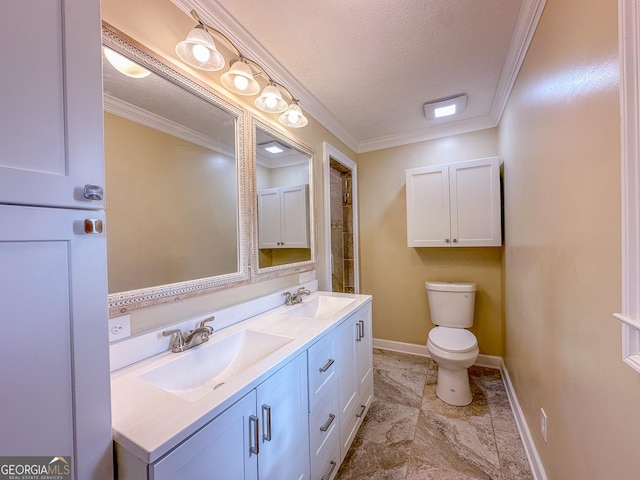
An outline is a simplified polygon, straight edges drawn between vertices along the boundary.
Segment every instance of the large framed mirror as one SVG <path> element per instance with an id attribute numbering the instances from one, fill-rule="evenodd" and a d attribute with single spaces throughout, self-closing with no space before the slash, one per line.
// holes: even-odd
<path id="1" fill-rule="evenodd" d="M 222 99 L 196 81 L 171 68 L 154 55 L 107 24 L 103 24 L 104 118 L 108 268 L 110 316 L 117 316 L 131 310 L 171 301 L 248 281 L 248 216 L 246 212 L 247 169 L 244 157 L 244 112 Z"/>
<path id="2" fill-rule="evenodd" d="M 252 261 L 253 273 L 256 278 L 276 276 L 314 269 L 316 265 L 313 188 L 313 164 L 314 152 L 308 147 L 286 136 L 277 130 L 255 118 L 252 118 L 252 152 L 254 160 L 255 194 L 254 244 Z"/>

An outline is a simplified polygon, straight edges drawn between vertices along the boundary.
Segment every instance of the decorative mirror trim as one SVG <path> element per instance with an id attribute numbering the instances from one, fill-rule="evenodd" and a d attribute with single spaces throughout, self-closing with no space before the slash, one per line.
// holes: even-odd
<path id="1" fill-rule="evenodd" d="M 110 294 L 108 298 L 109 312 L 110 317 L 118 316 L 130 311 L 173 301 L 248 282 L 250 277 L 248 248 L 250 244 L 248 223 L 249 211 L 247 202 L 248 184 L 247 162 L 245 156 L 245 115 L 243 110 L 229 103 L 202 85 L 175 70 L 164 63 L 152 53 L 109 24 L 103 21 L 102 36 L 102 44 L 107 47 L 133 60 L 159 76 L 179 86 L 210 103 L 235 115 L 236 135 L 236 145 L 235 149 L 238 191 L 238 272 L 193 280 Z"/>
<path id="2" fill-rule="evenodd" d="M 249 124 L 250 136 L 250 149 L 252 188 L 251 196 L 252 202 L 251 214 L 252 236 L 251 262 L 252 268 L 252 281 L 258 281 L 312 270 L 316 268 L 317 259 L 316 242 L 315 213 L 316 203 L 314 199 L 315 195 L 314 182 L 314 164 L 315 154 L 314 150 L 300 142 L 287 136 L 272 126 L 252 116 Z M 309 220 L 310 230 L 309 234 L 310 240 L 311 260 L 262 268 L 259 267 L 258 228 L 257 199 L 256 165 L 257 145 L 256 130 L 258 127 L 283 143 L 288 145 L 309 157 Z"/>

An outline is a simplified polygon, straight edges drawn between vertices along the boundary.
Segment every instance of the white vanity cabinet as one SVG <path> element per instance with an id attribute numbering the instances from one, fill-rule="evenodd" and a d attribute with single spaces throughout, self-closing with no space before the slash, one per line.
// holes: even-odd
<path id="1" fill-rule="evenodd" d="M 102 85 L 100 4 L 99 0 L 72 0 L 58 1 L 27 0 L 0 2 L 0 42 L 2 106 L 0 120 L 0 324 L 15 338 L 0 349 L 2 394 L 0 450 L 4 456 L 66 456 L 74 479 L 113 478 L 109 377 L 106 245 L 103 208 L 101 189 L 104 184 L 102 128 Z M 23 42 L 26 24 L 38 40 Z"/>
<path id="2" fill-rule="evenodd" d="M 259 248 L 264 249 L 287 248 L 309 248 L 308 184 L 264 189 L 258 192 L 258 234 Z"/>
<path id="3" fill-rule="evenodd" d="M 147 466 L 123 449 L 118 449 L 118 478 L 132 480 L 200 480 L 204 478 L 214 478 L 218 480 L 309 480 L 309 450 L 307 378 L 307 360 L 305 352 L 288 363 L 200 430 L 156 462 Z"/>
<path id="4" fill-rule="evenodd" d="M 498 156 L 443 165 L 415 168 L 406 170 L 407 230 L 409 247 L 435 247 L 500 246 L 502 242 L 501 227 L 501 203 L 499 161 Z"/>
<path id="5" fill-rule="evenodd" d="M 373 362 L 372 355 L 371 304 L 368 303 L 351 315 L 338 326 L 338 350 L 337 355 L 339 386 L 341 461 L 343 460 L 356 434 L 373 399 Z"/>

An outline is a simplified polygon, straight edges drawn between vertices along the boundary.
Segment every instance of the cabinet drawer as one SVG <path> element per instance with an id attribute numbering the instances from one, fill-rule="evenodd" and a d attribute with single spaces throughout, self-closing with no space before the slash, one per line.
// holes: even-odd
<path id="1" fill-rule="evenodd" d="M 335 445 L 339 446 L 339 405 L 337 395 L 337 382 L 334 377 L 327 385 L 328 390 L 321 396 L 317 406 L 313 409 L 309 415 L 310 448 L 311 456 L 311 469 L 314 470 L 328 450 L 332 450 Z"/>
<path id="2" fill-rule="evenodd" d="M 318 458 L 318 461 L 313 469 L 312 467 L 311 480 L 332 480 L 335 478 L 340 467 L 340 449 L 339 442 L 336 441 L 332 443 L 331 448 L 325 450 L 322 456 Z"/>
<path id="3" fill-rule="evenodd" d="M 336 347 L 337 331 L 335 329 L 308 349 L 308 366 L 309 370 L 308 374 L 309 384 L 309 401 L 310 411 L 312 411 L 332 380 L 336 379 Z"/>

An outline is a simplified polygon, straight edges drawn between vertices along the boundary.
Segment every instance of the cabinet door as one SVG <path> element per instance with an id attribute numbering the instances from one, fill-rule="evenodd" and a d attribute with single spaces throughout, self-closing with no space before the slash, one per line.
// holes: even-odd
<path id="1" fill-rule="evenodd" d="M 4 433 L 0 438 L 0 453 L 11 456 L 72 456 L 75 478 L 108 478 L 112 477 L 110 399 L 107 325 L 107 306 L 106 247 L 104 234 L 84 234 L 83 227 L 86 218 L 104 221 L 104 214 L 99 212 L 0 205 L 0 303 L 2 310 L 0 321 L 3 331 L 12 338 L 0 348 L 0 380 L 4 386 L 0 391 L 0 424 Z"/>
<path id="2" fill-rule="evenodd" d="M 198 432 L 162 459 L 149 467 L 150 480 L 201 480 L 205 479 L 228 480 L 240 480 L 257 479 L 257 463 L 258 455 L 251 453 L 250 448 L 254 441 L 251 437 L 256 430 L 250 427 L 255 412 L 256 392 L 252 391 Z"/>
<path id="3" fill-rule="evenodd" d="M 281 197 L 279 188 L 263 189 L 258 192 L 258 236 L 259 248 L 268 249 L 281 247 Z"/>
<path id="4" fill-rule="evenodd" d="M 308 185 L 299 185 L 281 188 L 282 202 L 282 214 L 281 219 L 282 227 L 282 241 L 285 248 L 309 248 L 309 221 L 307 204 L 308 192 Z"/>
<path id="5" fill-rule="evenodd" d="M 449 246 L 451 238 L 450 231 L 449 204 L 449 171 L 447 166 L 413 168 L 406 171 L 407 221 L 408 247 Z"/>
<path id="6" fill-rule="evenodd" d="M 84 185 L 104 186 L 102 107 L 100 4 L 99 0 L 68 0 L 62 1 L 24 0 L 0 2 L 0 57 L 3 61 L 0 83 L 3 113 L 0 117 L 0 144 L 2 148 L 0 159 L 0 203 L 99 209 L 104 207 L 104 201 L 84 198 Z M 35 36 L 36 41 L 24 41 L 25 32 Z"/>
<path id="7" fill-rule="evenodd" d="M 492 158 L 482 159 L 450 165 L 451 232 L 453 245 L 458 246 L 501 246 L 501 209 L 499 164 L 497 156 Z"/>
<path id="8" fill-rule="evenodd" d="M 296 480 L 309 479 L 309 445 L 306 353 L 303 353 L 257 387 L 257 403 L 260 420 L 260 442 L 258 471 L 260 480 Z"/>

